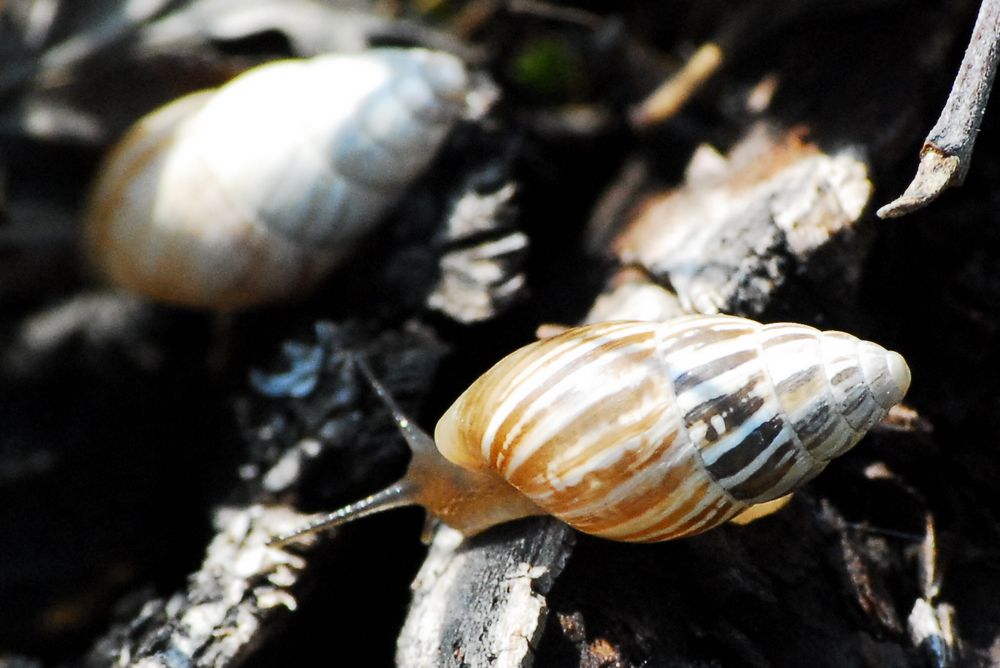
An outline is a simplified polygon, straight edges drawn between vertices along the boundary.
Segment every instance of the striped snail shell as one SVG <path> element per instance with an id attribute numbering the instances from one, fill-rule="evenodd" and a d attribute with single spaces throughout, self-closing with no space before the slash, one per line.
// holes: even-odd
<path id="1" fill-rule="evenodd" d="M 432 159 L 463 110 L 470 81 L 463 63 L 447 53 L 416 49 L 385 48 L 354 55 L 331 55 L 270 63 L 249 70 L 218 89 L 191 94 L 154 111 L 136 123 L 107 158 L 90 193 L 84 217 L 84 251 L 95 266 L 113 282 L 151 298 L 182 305 L 230 310 L 291 298 L 315 283 L 353 249 L 356 239 L 368 233 Z"/>
<path id="2" fill-rule="evenodd" d="M 500 522 L 533 514 L 550 514 L 586 533 L 621 541 L 654 542 L 695 534 L 721 524 L 754 505 L 777 499 L 817 475 L 833 458 L 847 451 L 906 394 L 911 377 L 901 355 L 844 333 L 788 323 L 766 325 L 732 316 L 690 316 L 663 322 L 607 322 L 579 327 L 514 351 L 473 383 L 441 417 L 433 439 L 408 435 L 415 454 L 406 476 L 396 485 L 279 540 L 388 507 L 415 503 L 468 536 Z"/>

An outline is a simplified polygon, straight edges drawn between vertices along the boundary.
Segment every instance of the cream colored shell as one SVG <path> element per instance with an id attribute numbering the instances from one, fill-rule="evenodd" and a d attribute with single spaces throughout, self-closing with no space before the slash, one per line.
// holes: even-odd
<path id="1" fill-rule="evenodd" d="M 443 456 L 462 469 L 498 476 L 534 505 L 586 533 L 623 541 L 652 542 L 698 533 L 725 522 L 748 507 L 781 497 L 818 474 L 831 459 L 847 451 L 904 396 L 911 378 L 901 355 L 841 332 L 823 332 L 804 325 L 786 323 L 763 325 L 747 319 L 724 316 L 692 316 L 664 322 L 609 322 L 580 327 L 523 348 L 506 357 L 475 382 L 439 420 L 434 441 Z M 512 518 L 529 513 L 520 501 L 512 506 Z"/>
<path id="2" fill-rule="evenodd" d="M 418 49 L 377 49 L 358 55 L 335 55 L 275 62 L 249 70 L 221 88 L 184 97 L 140 119 L 108 157 L 90 194 L 84 217 L 84 247 L 89 260 L 113 282 L 154 299 L 189 306 L 231 310 L 290 298 L 309 288 L 354 248 L 356 240 L 369 232 L 433 158 L 462 111 L 470 81 L 463 63 L 449 54 Z"/>

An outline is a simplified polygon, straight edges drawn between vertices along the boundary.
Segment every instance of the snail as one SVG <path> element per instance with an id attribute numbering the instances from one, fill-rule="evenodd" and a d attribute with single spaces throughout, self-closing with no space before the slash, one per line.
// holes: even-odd
<path id="1" fill-rule="evenodd" d="M 909 369 L 901 355 L 845 333 L 789 323 L 767 324 L 732 316 L 687 316 L 663 322 L 618 321 L 585 325 L 533 343 L 508 355 L 473 383 L 439 419 L 433 440 L 409 423 L 368 370 L 369 381 L 388 404 L 414 453 L 405 478 L 388 488 L 274 540 L 279 543 L 385 509 L 412 504 L 423 505 L 431 515 L 468 536 L 505 521 L 536 514 L 549 514 L 585 533 L 619 541 L 656 542 L 700 533 L 783 496 L 815 476 L 834 458 L 847 451 L 906 394 L 910 380 Z"/>
<path id="2" fill-rule="evenodd" d="M 194 307 L 234 310 L 286 299 L 312 286 L 343 258 L 397 201 L 411 182 L 427 166 L 462 113 L 471 81 L 463 63 L 450 54 L 420 49 L 383 48 L 356 55 L 330 55 L 273 62 L 248 70 L 217 90 L 201 91 L 178 99 L 140 119 L 108 156 L 93 186 L 84 213 L 84 251 L 94 266 L 114 283 L 153 299 Z"/>

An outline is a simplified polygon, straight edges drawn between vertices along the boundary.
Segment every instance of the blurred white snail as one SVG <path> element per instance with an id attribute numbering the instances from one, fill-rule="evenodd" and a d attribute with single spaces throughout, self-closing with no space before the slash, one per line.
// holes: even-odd
<path id="1" fill-rule="evenodd" d="M 470 80 L 462 62 L 447 53 L 416 49 L 385 48 L 354 55 L 331 55 L 302 60 L 279 61 L 251 69 L 220 88 L 183 97 L 140 119 L 107 158 L 89 197 L 84 222 L 85 254 L 112 282 L 155 299 L 189 306 L 233 310 L 288 298 L 311 286 L 352 249 L 357 239 L 368 233 L 431 161 L 464 108 Z"/>
<path id="2" fill-rule="evenodd" d="M 362 516 L 401 505 L 421 504 L 437 519 L 469 536 L 494 525 L 528 515 L 550 514 L 586 533 L 621 541 L 654 542 L 699 533 L 782 496 L 814 477 L 835 457 L 847 451 L 904 396 L 910 382 L 909 368 L 899 354 L 844 333 L 787 323 L 765 325 L 732 316 L 690 316 L 659 323 L 622 321 L 581 326 L 526 346 L 505 357 L 466 390 L 438 421 L 433 440 L 410 424 L 375 380 L 369 379 L 390 406 L 414 453 L 405 478 L 387 489 L 275 540 L 279 543 Z"/>

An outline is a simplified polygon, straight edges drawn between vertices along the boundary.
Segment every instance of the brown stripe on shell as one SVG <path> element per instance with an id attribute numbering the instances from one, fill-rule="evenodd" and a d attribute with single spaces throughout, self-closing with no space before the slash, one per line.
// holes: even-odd
<path id="1" fill-rule="evenodd" d="M 681 525 L 665 530 L 655 531 L 651 530 L 642 535 L 636 536 L 633 540 L 637 542 L 649 543 L 696 535 L 723 524 L 736 515 L 742 510 L 742 506 L 736 506 L 724 498 L 720 498 L 697 515 L 684 521 Z"/>
<path id="2" fill-rule="evenodd" d="M 794 428 L 796 435 L 808 452 L 813 452 L 818 446 L 834 436 L 839 418 L 835 413 L 830 401 L 816 401 L 810 408 L 809 412 L 794 424 Z"/>
<path id="3" fill-rule="evenodd" d="M 858 431 L 867 429 L 871 413 L 877 402 L 867 383 L 862 382 L 852 386 L 846 394 L 842 411 L 846 420 Z"/>
<path id="4" fill-rule="evenodd" d="M 578 399 L 586 400 L 589 396 L 589 389 L 569 386 L 563 396 L 554 396 L 543 403 L 539 400 L 556 385 L 587 365 L 593 364 L 595 358 L 606 364 L 615 352 L 639 345 L 651 338 L 647 331 L 604 342 L 585 356 L 567 361 L 557 357 L 547 370 L 547 376 L 536 375 L 530 381 L 538 387 L 519 401 L 497 430 L 493 441 L 490 445 L 490 461 L 503 474 L 510 460 L 505 451 L 512 452 L 517 449 L 525 436 L 530 434 L 537 422 L 558 406 L 563 410 L 581 411 L 586 404 Z M 620 362 L 626 364 L 629 360 L 622 355 Z M 542 374 L 541 369 L 535 374 Z M 516 428 L 519 433 L 512 433 Z"/>
<path id="5" fill-rule="evenodd" d="M 840 413 L 836 404 L 836 399 L 831 392 L 823 365 L 817 364 L 795 374 L 776 386 L 776 393 L 799 441 L 808 453 L 813 453 L 822 448 L 826 439 L 832 436 L 838 422 L 844 422 L 844 418 Z M 850 438 L 850 431 L 843 436 Z"/>
<path id="6" fill-rule="evenodd" d="M 703 501 L 705 506 L 720 502 L 727 507 L 738 503 L 708 476 L 697 452 L 686 442 L 683 430 L 674 448 L 656 471 L 658 475 L 654 478 L 650 492 L 642 495 L 645 501 L 641 507 L 635 507 L 633 514 L 621 514 L 614 522 L 603 523 L 598 535 L 618 540 L 634 540 L 640 537 L 687 530 L 683 527 L 674 527 L 695 511 Z M 563 519 L 574 526 L 598 524 L 599 518 L 589 517 L 574 508 Z"/>
<path id="7" fill-rule="evenodd" d="M 791 432 L 800 462 L 800 477 L 810 476 L 816 467 L 822 467 L 821 463 L 812 453 L 817 434 L 824 433 L 828 426 L 827 422 L 832 420 L 835 426 L 842 418 L 829 409 L 832 399 L 820 353 L 819 331 L 802 325 L 783 324 L 764 327 L 761 348 L 772 384 L 772 391 Z M 810 365 L 786 375 L 788 356 L 792 354 L 803 355 L 803 350 L 806 356 L 802 363 Z M 783 493 L 798 480 L 787 480 L 778 493 Z"/>
<path id="8" fill-rule="evenodd" d="M 763 422 L 754 429 L 740 442 L 731 446 L 718 458 L 706 467 L 714 479 L 719 480 L 736 476 L 747 467 L 770 446 L 781 431 L 784 425 L 783 417 L 776 415 Z M 740 496 L 733 494 L 739 498 L 745 498 Z"/>
<path id="9" fill-rule="evenodd" d="M 826 462 L 853 447 L 861 438 L 871 418 L 871 411 L 877 404 L 867 385 L 859 365 L 857 348 L 860 341 L 851 335 L 839 332 L 822 332 L 820 338 L 824 372 L 827 374 L 833 412 L 843 426 L 825 439 L 817 439 L 814 451 Z"/>
<path id="10" fill-rule="evenodd" d="M 493 409 L 483 411 L 482 407 L 494 407 L 502 401 L 502 395 L 510 387 L 518 383 L 524 369 L 533 362 L 540 342 L 524 347 L 508 355 L 495 365 L 468 388 L 439 421 L 435 431 L 435 440 L 438 448 L 446 458 L 458 465 L 471 469 L 492 470 L 482 454 L 483 435 L 493 417 Z M 455 433 L 446 437 L 441 433 L 446 427 Z"/>
<path id="11" fill-rule="evenodd" d="M 821 365 L 815 364 L 792 374 L 793 375 L 779 381 L 774 385 L 776 397 L 782 406 L 787 416 L 794 421 L 798 417 L 812 412 L 812 406 L 817 403 L 829 403 L 832 399 L 828 390 L 827 380 Z"/>
<path id="12" fill-rule="evenodd" d="M 622 443 L 634 439 L 640 439 L 653 430 L 661 419 L 662 409 L 656 400 L 662 395 L 654 379 L 646 379 L 627 393 L 610 401 L 599 401 L 593 404 L 578 402 L 577 409 L 579 416 L 555 439 L 548 440 L 523 462 L 508 478 L 512 485 L 529 493 L 540 493 L 550 486 L 550 478 L 562 480 L 576 468 L 585 465 L 588 460 L 622 448 Z M 636 457 L 634 453 L 622 452 L 622 458 L 614 467 L 617 477 L 622 477 L 622 466 L 640 471 L 660 456 L 660 447 L 671 447 L 674 438 L 658 444 L 646 457 Z M 579 486 L 592 488 L 608 481 L 610 471 L 604 470 L 584 477 Z M 627 423 L 622 421 L 622 404 L 632 404 L 650 407 Z M 586 438 L 589 447 L 579 452 L 572 453 L 581 438 Z M 526 439 L 532 436 L 528 428 L 522 433 Z"/>
<path id="13" fill-rule="evenodd" d="M 721 356 L 697 367 L 685 370 L 673 379 L 675 393 L 680 394 L 705 383 L 731 369 L 751 361 L 757 356 L 756 350 L 743 350 Z"/>
<path id="14" fill-rule="evenodd" d="M 843 385 L 853 376 L 862 377 L 860 369 L 855 366 L 851 367 L 848 367 L 842 370 L 830 379 L 831 385 Z"/>
<path id="15" fill-rule="evenodd" d="M 582 531 L 596 535 L 603 535 L 631 519 L 642 515 L 664 499 L 664 494 L 680 485 L 689 473 L 685 466 L 671 465 L 658 475 L 652 475 L 656 465 L 669 455 L 672 448 L 685 446 L 676 440 L 680 432 L 676 431 L 655 446 L 655 455 L 644 457 L 635 452 L 626 455 L 623 469 L 617 472 L 605 471 L 589 476 L 578 486 L 554 493 L 544 499 L 544 507 L 554 515 Z M 640 484 L 633 493 L 620 500 L 601 505 L 599 513 L 585 511 L 584 507 L 605 500 L 617 491 L 617 486 L 621 485 L 626 475 L 631 483 L 637 482 L 632 476 L 638 476 Z"/>
<path id="16" fill-rule="evenodd" d="M 821 365 L 815 364 L 797 372 L 791 376 L 781 381 L 776 387 L 777 393 L 808 401 L 808 397 L 814 395 L 816 390 L 821 388 L 825 389 L 826 380 L 822 373 Z"/>
<path id="17" fill-rule="evenodd" d="M 754 374 L 735 394 L 729 393 L 721 394 L 699 404 L 682 415 L 685 425 L 689 429 L 700 423 L 705 423 L 709 429 L 706 435 L 707 443 L 694 443 L 700 449 L 730 433 L 755 415 L 765 405 L 765 398 L 752 391 L 765 382 L 764 374 Z M 711 417 L 717 415 L 724 416 L 726 430 L 719 434 L 710 421 Z"/>
<path id="18" fill-rule="evenodd" d="M 734 338 L 751 334 L 759 329 L 759 325 L 750 321 L 742 321 L 736 318 L 722 317 L 714 317 L 715 323 L 706 323 L 704 315 L 668 321 L 662 329 L 660 353 L 665 357 L 692 352 L 711 345 L 728 342 Z M 721 329 L 713 329 L 712 324 L 722 325 Z"/>
<path id="19" fill-rule="evenodd" d="M 841 415 L 838 407 L 828 402 L 815 405 L 812 412 L 796 423 L 796 433 L 816 462 L 817 472 L 823 468 L 830 459 L 825 453 L 831 449 L 838 452 L 849 448 L 855 444 L 860 436 Z"/>
<path id="20" fill-rule="evenodd" d="M 823 332 L 821 336 L 823 361 L 825 371 L 847 365 L 827 380 L 839 413 L 855 432 L 863 428 L 867 411 L 865 407 L 867 402 L 876 403 L 867 386 L 857 353 L 860 341 L 851 335 L 839 332 Z"/>
<path id="21" fill-rule="evenodd" d="M 740 500 L 756 503 L 776 498 L 787 490 L 779 485 L 796 463 L 797 446 L 787 437 L 764 461 L 759 461 L 748 477 L 737 483 L 733 484 L 720 477 L 719 481 L 731 495 Z M 773 444 L 785 426 L 779 418 L 762 424 L 747 438 L 760 439 L 749 449 L 758 449 L 761 455 Z M 752 466 L 752 461 L 738 471 L 736 475 L 745 473 Z M 716 476 L 716 467 L 710 467 L 710 472 Z M 746 446 L 742 444 L 736 448 Z M 786 437 L 791 435 L 786 432 Z"/>
<path id="22" fill-rule="evenodd" d="M 794 463 L 795 445 L 787 439 L 764 462 L 760 462 L 750 475 L 737 484 L 727 483 L 728 478 L 740 478 L 771 446 L 785 427 L 784 419 L 778 414 L 758 426 L 741 441 L 712 463 L 707 466 L 708 472 L 734 497 L 741 500 L 755 500 L 772 485 L 782 479 Z"/>
<path id="23" fill-rule="evenodd" d="M 767 481 L 782 482 L 787 475 L 792 481 L 802 476 L 807 468 L 797 457 L 799 448 L 790 430 L 783 435 L 784 443 L 774 452 L 767 455 L 767 463 L 778 465 L 776 471 L 765 470 L 761 461 L 753 471 L 747 471 L 772 445 L 786 427 L 780 405 L 774 397 L 769 377 L 765 371 L 758 344 L 760 329 L 750 334 L 715 343 L 720 359 L 729 362 L 713 367 L 714 375 L 700 374 L 702 383 L 685 383 L 686 394 L 678 391 L 680 402 L 684 405 L 685 399 L 718 394 L 689 409 L 684 416 L 685 425 L 702 455 L 709 475 L 740 500 L 754 501 L 767 492 Z M 750 374 L 749 379 L 735 391 L 730 387 L 734 379 L 721 380 L 728 373 Z M 676 377 L 693 377 L 683 366 L 685 357 L 670 360 L 676 367 Z M 780 337 L 800 339 L 801 332 Z M 712 363 L 701 363 L 700 367 L 710 367 Z"/>
<path id="24" fill-rule="evenodd" d="M 616 525 L 608 527 L 609 531 L 601 534 L 620 540 L 634 541 L 648 535 L 652 535 L 673 529 L 680 519 L 692 514 L 704 500 L 710 499 L 720 491 L 715 484 L 696 468 L 697 464 L 686 463 L 687 475 L 678 480 L 676 476 L 670 476 L 677 482 L 672 486 L 664 488 L 671 491 L 656 499 L 657 503 L 653 504 L 645 513 L 628 518 Z"/>
<path id="25" fill-rule="evenodd" d="M 675 449 L 688 447 L 672 402 L 672 390 L 654 346 L 648 345 L 648 354 L 637 355 L 635 350 L 612 361 L 623 366 L 618 372 L 612 367 L 606 371 L 625 390 L 612 398 L 573 406 L 579 416 L 572 424 L 572 431 L 579 434 L 587 448 L 575 453 L 581 442 L 564 432 L 529 456 L 510 477 L 511 483 L 553 514 L 574 525 L 577 520 L 599 524 L 580 529 L 593 533 L 640 515 L 662 498 L 662 491 L 681 482 L 689 475 L 674 463 L 683 454 Z M 599 465 L 603 457 L 617 459 L 612 466 Z"/>
<path id="26" fill-rule="evenodd" d="M 528 345 L 508 355 L 486 372 L 460 396 L 438 423 L 437 445 L 442 454 L 452 462 L 469 469 L 493 470 L 493 462 L 500 439 L 494 437 L 490 443 L 485 442 L 496 421 L 509 419 L 508 410 L 526 410 L 531 400 L 537 401 L 540 390 L 548 385 L 539 380 L 550 377 L 554 371 L 564 369 L 571 352 L 581 350 L 581 331 L 574 331 Z M 636 332 L 638 323 L 604 323 L 599 326 L 590 326 L 586 339 L 592 341 L 624 331 Z M 486 457 L 485 452 L 493 453 L 491 457 Z M 639 329 L 649 329 L 644 324 Z"/>
<path id="27" fill-rule="evenodd" d="M 706 478 L 698 482 L 698 487 L 685 498 L 681 500 L 681 505 L 666 514 L 661 515 L 657 521 L 641 529 L 622 535 L 616 535 L 615 539 L 636 542 L 656 542 L 701 532 L 722 523 L 737 513 L 743 507 L 733 501 L 712 481 Z M 704 503 L 704 508 L 698 508 Z"/>
<path id="28" fill-rule="evenodd" d="M 677 513 L 672 515 L 670 519 L 664 519 L 662 525 L 652 526 L 642 531 L 629 534 L 626 540 L 631 542 L 644 543 L 658 542 L 688 535 L 702 531 L 718 524 L 720 522 L 712 522 L 712 518 L 718 518 L 722 513 L 722 507 L 725 503 L 718 499 L 713 502 L 707 504 L 693 515 L 689 515 L 697 509 L 697 503 L 692 503 L 683 510 L 688 510 L 686 514 Z M 704 499 L 696 498 L 691 501 L 700 501 Z"/>

